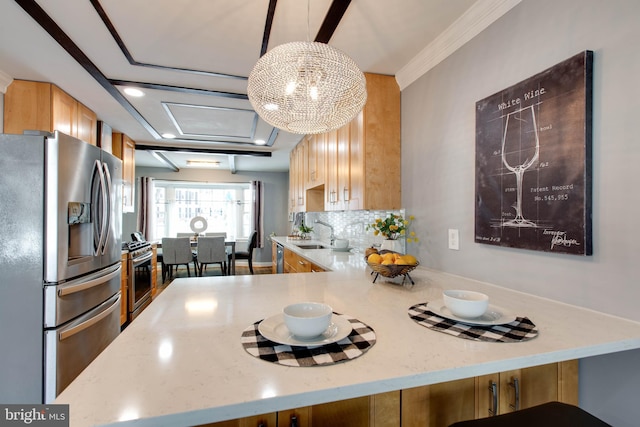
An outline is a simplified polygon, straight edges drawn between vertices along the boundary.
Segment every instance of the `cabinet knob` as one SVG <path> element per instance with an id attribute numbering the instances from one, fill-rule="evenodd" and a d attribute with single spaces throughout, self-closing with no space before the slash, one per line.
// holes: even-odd
<path id="1" fill-rule="evenodd" d="M 294 415 L 292 415 L 290 421 L 290 427 L 298 427 L 298 421 L 296 416 Z"/>

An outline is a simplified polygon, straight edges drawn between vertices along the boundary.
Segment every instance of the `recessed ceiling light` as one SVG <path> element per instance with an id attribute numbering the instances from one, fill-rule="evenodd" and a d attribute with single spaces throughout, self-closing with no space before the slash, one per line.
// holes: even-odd
<path id="1" fill-rule="evenodd" d="M 255 139 L 255 144 L 258 145 L 265 145 L 266 143 L 266 141 L 262 139 L 257 139 L 256 141 Z"/>
<path id="2" fill-rule="evenodd" d="M 134 88 L 125 88 L 124 91 L 127 94 L 134 97 L 139 97 L 144 96 L 144 94 L 141 90 Z"/>
<path id="3" fill-rule="evenodd" d="M 162 136 L 162 138 L 171 139 L 175 138 L 177 136 L 171 133 L 164 133 L 160 136 Z"/>

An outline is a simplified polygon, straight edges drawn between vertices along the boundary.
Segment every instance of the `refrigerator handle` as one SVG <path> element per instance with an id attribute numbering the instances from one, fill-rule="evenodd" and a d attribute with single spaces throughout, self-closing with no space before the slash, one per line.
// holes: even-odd
<path id="1" fill-rule="evenodd" d="M 101 164 L 99 160 L 96 160 L 98 174 L 99 176 L 100 187 L 102 202 L 102 214 L 100 219 L 101 223 L 99 233 L 99 240 L 96 255 L 104 254 L 104 246 L 106 241 L 105 234 L 105 226 L 107 219 L 105 213 L 106 206 L 105 205 L 105 191 L 106 193 L 104 172 Z"/>
<path id="2" fill-rule="evenodd" d="M 103 213 L 105 221 L 103 230 L 104 236 L 104 240 L 102 248 L 102 253 L 104 254 L 107 244 L 108 244 L 111 230 L 111 225 L 113 221 L 112 214 L 113 212 L 111 204 L 111 196 L 113 191 L 111 181 L 111 175 L 109 169 L 108 164 L 104 163 L 102 164 L 104 171 L 104 178 L 106 191 L 104 194 Z"/>
<path id="3" fill-rule="evenodd" d="M 110 280 L 119 274 L 122 269 L 119 265 L 118 268 L 112 272 L 104 276 L 99 277 L 95 279 L 80 283 L 81 284 L 65 287 L 58 290 L 58 296 L 62 297 L 74 293 L 83 291 L 92 287 L 100 285 Z"/>
<path id="4" fill-rule="evenodd" d="M 90 327 L 95 324 L 109 315 L 115 310 L 119 308 L 119 304 L 121 296 L 118 294 L 116 299 L 111 306 L 97 315 L 73 327 L 63 331 L 59 332 L 59 340 L 62 341 Z"/>

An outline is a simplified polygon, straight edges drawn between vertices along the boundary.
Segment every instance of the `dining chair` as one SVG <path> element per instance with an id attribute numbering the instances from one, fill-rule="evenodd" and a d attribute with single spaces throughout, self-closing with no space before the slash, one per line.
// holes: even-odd
<path id="1" fill-rule="evenodd" d="M 203 269 L 209 264 L 220 264 L 221 270 L 223 275 L 226 275 L 226 268 L 227 254 L 225 248 L 225 238 L 222 236 L 216 237 L 212 237 L 202 236 L 204 237 L 199 237 L 197 245 L 197 259 L 199 271 L 199 275 L 203 276 Z"/>
<path id="2" fill-rule="evenodd" d="M 165 268 L 168 268 L 168 275 L 170 279 L 173 275 L 173 266 L 186 265 L 188 276 L 190 277 L 189 263 L 193 262 L 197 273 L 197 261 L 191 249 L 191 243 L 188 237 L 166 238 L 162 238 L 163 261 L 165 265 Z"/>
<path id="3" fill-rule="evenodd" d="M 195 234 L 193 233 L 176 233 L 176 237 L 180 238 L 181 237 L 191 237 Z"/>
<path id="4" fill-rule="evenodd" d="M 208 232 L 203 234 L 207 237 L 224 237 L 226 240 L 227 234 L 226 232 L 225 232 Z"/>
<path id="5" fill-rule="evenodd" d="M 248 264 L 249 268 L 251 274 L 254 274 L 252 263 L 253 250 L 257 247 L 257 231 L 254 230 L 250 236 L 249 243 L 247 251 L 235 251 L 235 258 L 236 260 L 240 259 L 244 259 L 248 260 Z M 228 253 L 228 260 L 230 264 L 232 261 L 232 255 Z"/>

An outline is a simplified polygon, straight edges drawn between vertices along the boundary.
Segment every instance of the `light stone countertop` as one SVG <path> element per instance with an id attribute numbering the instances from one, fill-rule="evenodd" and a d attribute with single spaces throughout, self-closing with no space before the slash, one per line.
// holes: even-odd
<path id="1" fill-rule="evenodd" d="M 411 273 L 416 285 L 399 285 L 379 278 L 374 285 L 362 253 L 336 253 L 327 249 L 295 250 L 331 272 L 313 273 L 176 279 L 54 402 L 70 404 L 71 427 L 116 424 L 142 426 L 189 426 L 430 384 L 518 368 L 640 348 L 640 323 L 419 267 Z M 335 311 L 353 316 L 371 326 L 376 332 L 377 342 L 368 352 L 356 359 L 335 365 L 318 367 L 286 367 L 257 359 L 247 353 L 239 342 L 242 331 L 256 321 L 279 313 L 286 304 L 304 300 L 322 301 L 330 304 Z M 412 321 L 406 312 L 413 304 L 440 299 L 443 288 L 473 289 L 488 294 L 492 304 L 518 315 L 529 317 L 539 328 L 539 337 L 520 343 L 494 343 L 470 341 L 430 330 Z M 284 238 L 275 238 L 291 249 L 293 244 Z"/>

